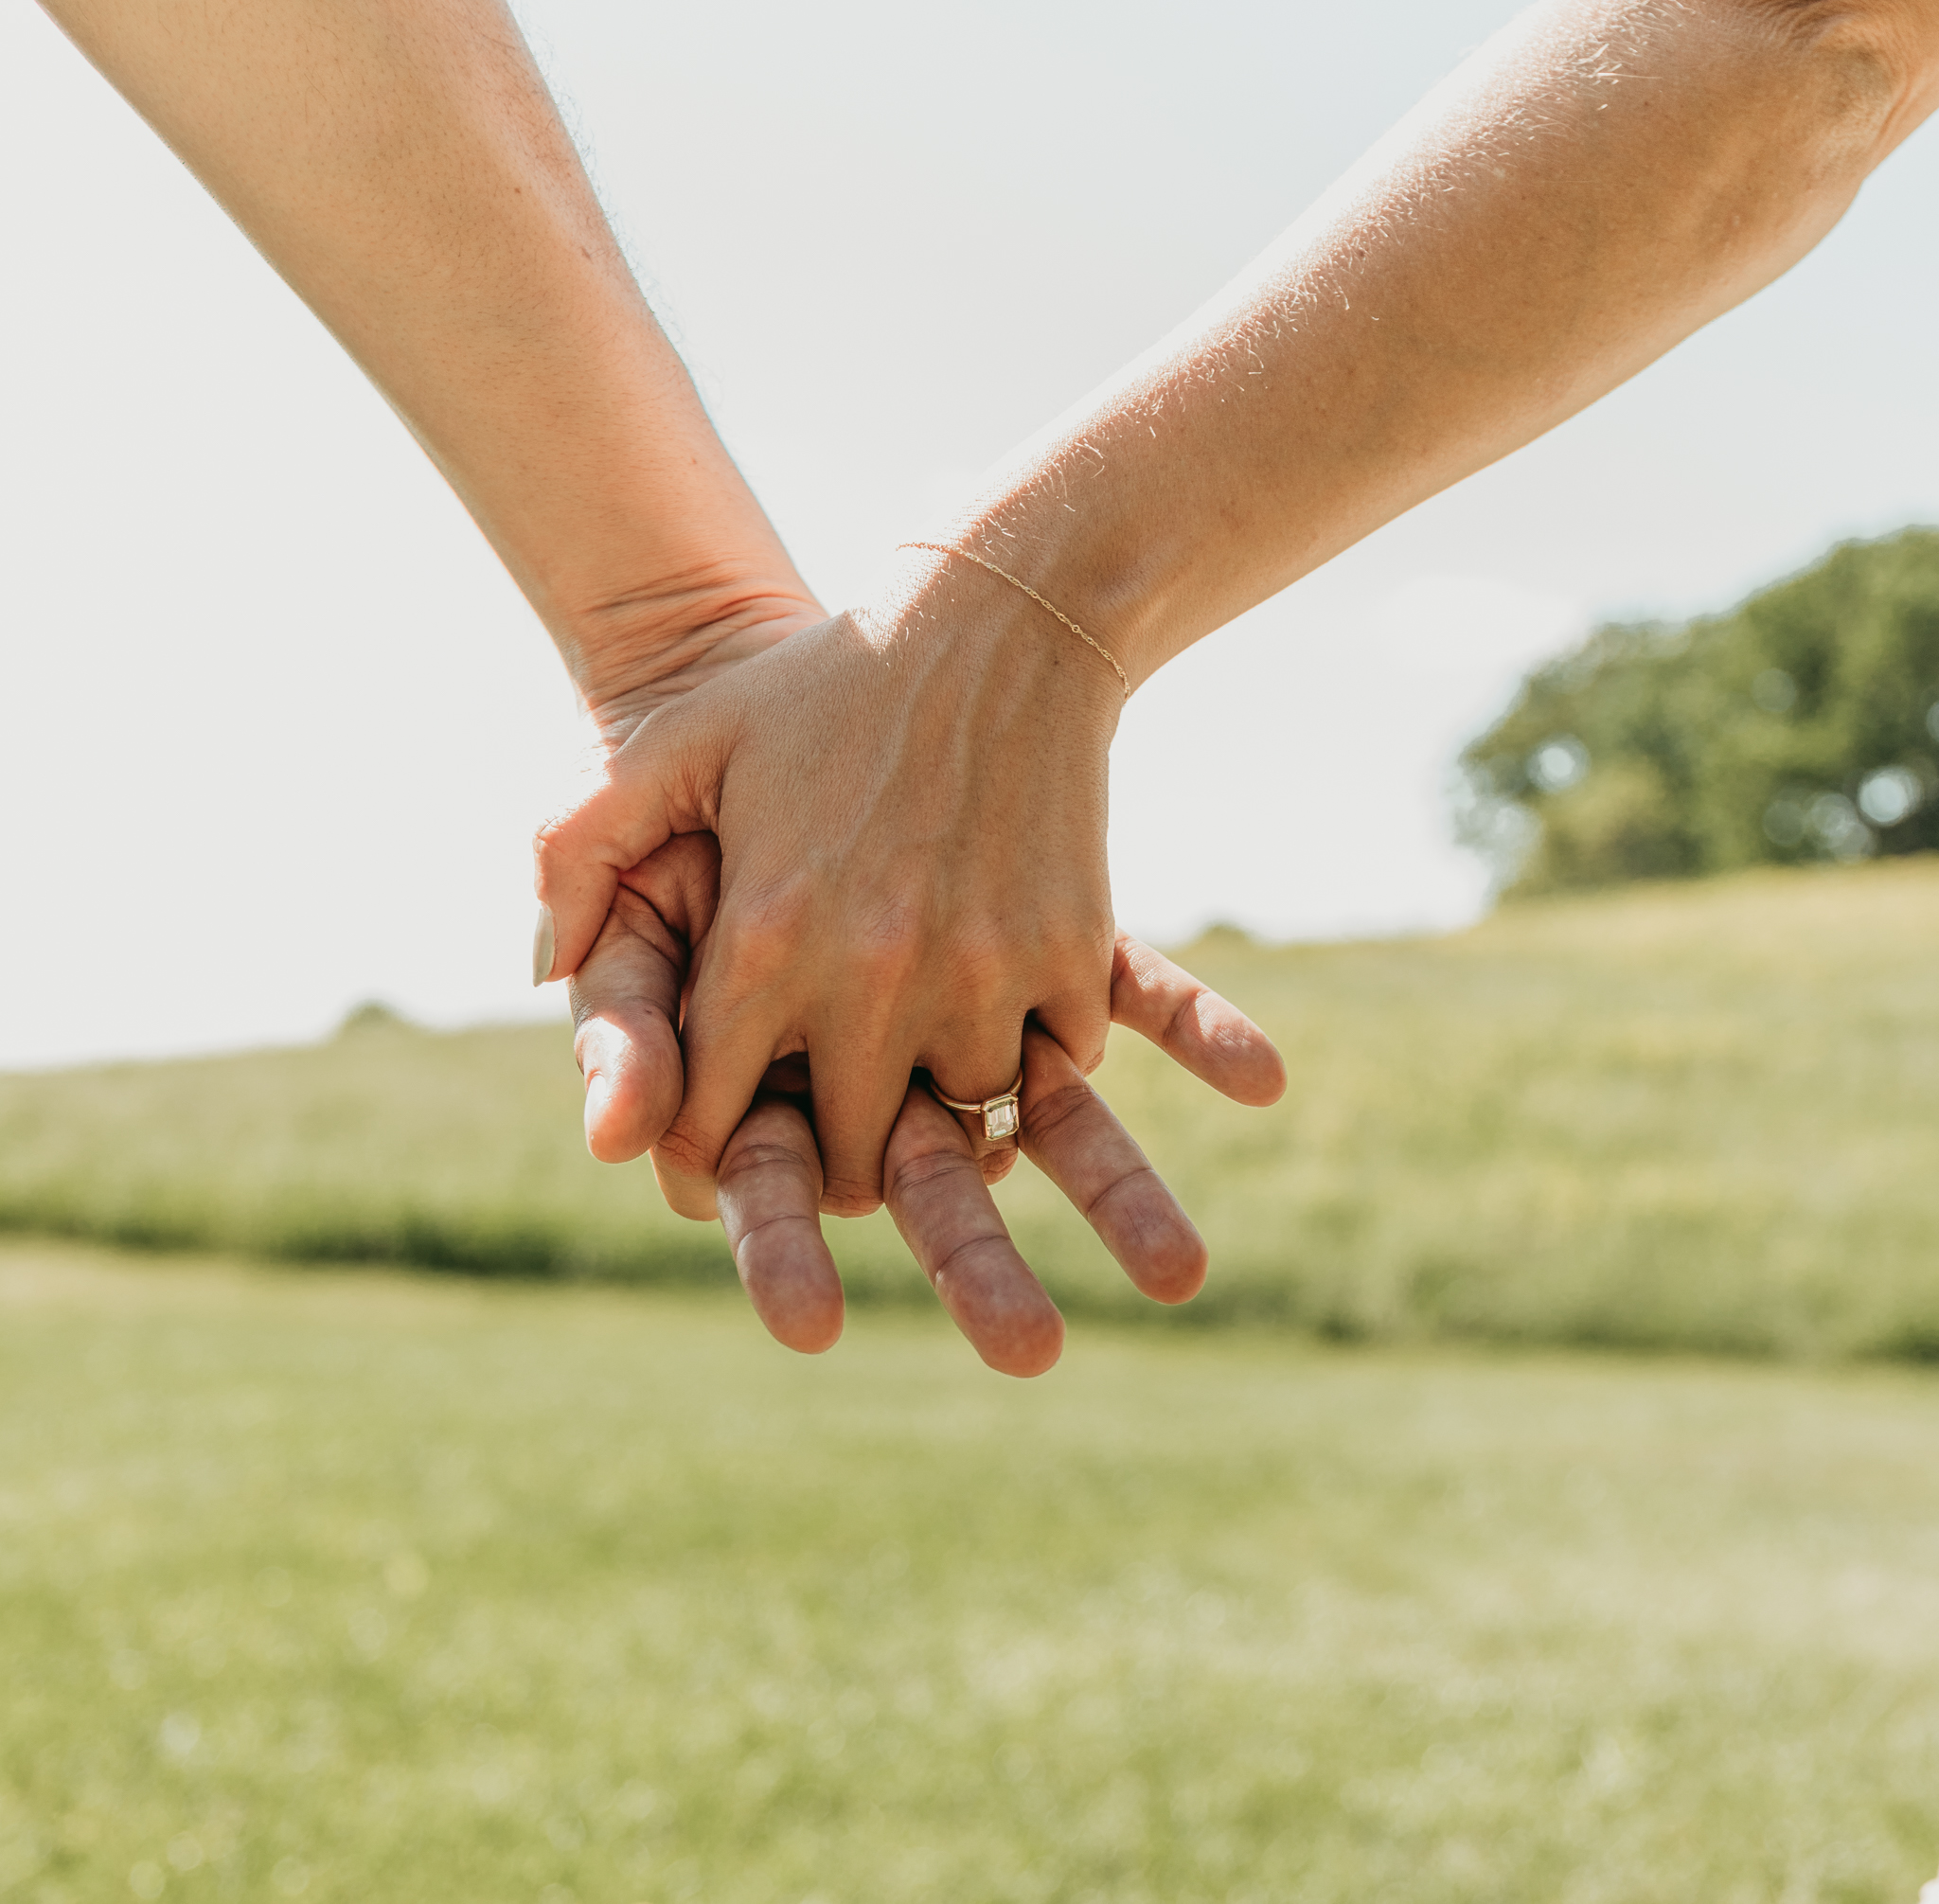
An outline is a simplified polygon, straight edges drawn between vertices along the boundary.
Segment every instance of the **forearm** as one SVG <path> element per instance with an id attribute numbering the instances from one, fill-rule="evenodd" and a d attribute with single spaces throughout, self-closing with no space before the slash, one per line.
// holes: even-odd
<path id="1" fill-rule="evenodd" d="M 813 611 L 811 598 L 713 431 L 685 371 L 645 306 L 509 12 L 492 0 L 205 0 L 192 8 L 129 0 L 44 0 L 59 24 L 165 138 L 365 369 L 459 493 L 554 635 L 582 689 L 593 698 L 688 660 L 695 634 Z"/>
<path id="2" fill-rule="evenodd" d="M 1939 9 L 1930 0 L 1834 9 L 1732 0 L 1559 0 L 1535 9 L 1439 90 L 1212 306 L 1024 451 L 953 527 L 960 545 L 995 557 L 1113 643 L 1135 679 L 1409 507 L 1554 427 L 1783 272 L 1832 227 L 1866 174 L 1932 106 Z"/>

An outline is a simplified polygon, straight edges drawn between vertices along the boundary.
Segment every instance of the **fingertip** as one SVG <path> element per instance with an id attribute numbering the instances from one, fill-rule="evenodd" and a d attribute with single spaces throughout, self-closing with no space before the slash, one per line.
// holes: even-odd
<path id="1" fill-rule="evenodd" d="M 1009 1317 L 1002 1328 L 970 1338 L 982 1361 L 993 1370 L 1018 1379 L 1032 1379 L 1049 1371 L 1060 1359 L 1065 1338 L 1065 1324 L 1060 1314 L 1045 1295 L 1041 1308 L 1031 1314 Z"/>
<path id="2" fill-rule="evenodd" d="M 1289 1075 L 1284 1059 L 1265 1034 L 1253 1027 L 1255 1037 L 1250 1048 L 1237 1062 L 1229 1094 L 1236 1101 L 1251 1108 L 1267 1108 L 1279 1101 L 1288 1090 Z"/>
<path id="3" fill-rule="evenodd" d="M 958 1329 L 991 1370 L 1025 1379 L 1053 1368 L 1061 1355 L 1066 1326 L 1053 1301 L 1017 1251 L 990 1197 L 969 1137 L 954 1114 L 939 1106 L 923 1087 L 912 1085 L 893 1132 L 886 1160 L 887 1202 L 893 1219 Z"/>
<path id="4" fill-rule="evenodd" d="M 772 1336 L 784 1346 L 797 1353 L 811 1356 L 824 1354 L 835 1345 L 843 1333 L 843 1318 L 837 1313 L 829 1326 L 820 1331 L 810 1328 L 798 1335 L 791 1335 L 763 1316 Z"/>
<path id="5" fill-rule="evenodd" d="M 1144 1255 L 1132 1278 L 1143 1294 L 1163 1305 L 1177 1306 L 1192 1300 L 1202 1289 L 1209 1273 L 1210 1251 L 1189 1219 L 1181 1219 L 1168 1236 Z"/>
<path id="6" fill-rule="evenodd" d="M 1091 1217 L 1101 1239 L 1142 1294 L 1162 1304 L 1175 1306 L 1189 1301 L 1202 1290 L 1209 1269 L 1209 1250 L 1194 1224 L 1155 1172 L 1128 1180 L 1092 1210 Z"/>
<path id="7" fill-rule="evenodd" d="M 964 1253 L 961 1261 L 945 1265 L 933 1279 L 946 1310 L 987 1365 L 998 1372 L 1025 1379 L 1043 1374 L 1059 1361 L 1066 1326 L 1051 1297 L 1005 1237 L 988 1238 Z"/>
<path id="8" fill-rule="evenodd" d="M 795 1352 L 807 1355 L 820 1355 L 827 1352 L 839 1342 L 844 1330 L 844 1313 L 839 1308 L 816 1320 L 804 1319 L 790 1334 L 771 1322 L 766 1323 L 775 1340 Z"/>
<path id="9" fill-rule="evenodd" d="M 1246 1015 L 1218 994 L 1204 990 L 1172 1024 L 1165 1047 L 1177 1059 L 1229 1099 L 1257 1109 L 1277 1102 L 1287 1090 L 1288 1075 L 1284 1059 L 1267 1034 Z"/>
<path id="10" fill-rule="evenodd" d="M 782 1225 L 774 1225 L 746 1239 L 736 1265 L 756 1314 L 775 1341 L 799 1354 L 824 1354 L 839 1341 L 845 1326 L 845 1297 L 833 1262 L 810 1220 L 804 1219 L 802 1234 L 779 1235 Z"/>
<path id="11" fill-rule="evenodd" d="M 776 1341 L 798 1353 L 820 1354 L 833 1346 L 843 1330 L 845 1301 L 840 1277 L 814 1214 L 821 1170 L 810 1128 L 798 1108 L 774 1099 L 756 1105 L 737 1129 L 719 1165 L 717 1201 L 740 1281 L 759 1320 Z"/>
<path id="12" fill-rule="evenodd" d="M 631 1162 L 651 1149 L 677 1111 L 681 1083 L 677 1048 L 669 1026 L 655 1018 L 639 1024 L 632 1035 L 612 1021 L 595 1017 L 582 1023 L 575 1041 L 575 1053 L 585 1079 L 583 1119 L 588 1150 L 599 1162 L 613 1164 Z"/>

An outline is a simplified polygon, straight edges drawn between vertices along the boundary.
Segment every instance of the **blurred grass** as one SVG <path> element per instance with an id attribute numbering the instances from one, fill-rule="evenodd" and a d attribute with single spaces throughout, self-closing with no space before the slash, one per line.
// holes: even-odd
<path id="1" fill-rule="evenodd" d="M 735 1300 L 154 1262 L 17 1241 L 0 1256 L 0 1895 L 37 1904 L 134 1898 L 540 1904 L 1910 1904 L 1939 1854 L 1939 1391 L 1921 1375 L 1413 1350 L 1342 1353 L 1274 1336 L 1080 1332 L 1060 1370 L 1035 1385 L 988 1377 L 937 1316 L 864 1311 L 832 1358 L 804 1362 L 771 1346 Z"/>
<path id="2" fill-rule="evenodd" d="M 1439 939 L 1272 949 L 1213 934 L 1185 961 L 1263 1022 L 1286 1050 L 1294 1081 L 1286 1102 L 1265 1113 L 1229 1106 L 1125 1033 L 1117 1035 L 1098 1083 L 1201 1223 L 1215 1253 L 1212 1283 L 1199 1302 L 1162 1320 L 1277 1322 L 1347 1339 L 1468 1338 L 1787 1355 L 1939 1358 L 1939 861 L 1770 873 L 1508 906 L 1474 931 Z M 578 1138 L 578 1086 L 562 1030 L 485 1030 L 448 1036 L 376 1027 L 315 1049 L 0 1079 L 0 1226 L 133 1244 L 675 1284 L 732 1278 L 719 1233 L 667 1215 L 646 1166 L 596 1166 Z M 1001 1194 L 1020 1243 L 1071 1313 L 1149 1314 L 1051 1188 L 1025 1166 Z M 828 1226 L 855 1296 L 929 1298 L 885 1219 Z"/>

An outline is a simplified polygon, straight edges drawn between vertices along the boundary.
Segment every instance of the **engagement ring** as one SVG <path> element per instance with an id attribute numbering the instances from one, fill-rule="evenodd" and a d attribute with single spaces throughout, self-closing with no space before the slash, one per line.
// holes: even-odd
<path id="1" fill-rule="evenodd" d="M 1024 1073 L 1021 1069 L 1008 1091 L 980 1101 L 958 1101 L 944 1094 L 931 1077 L 929 1086 L 932 1094 L 942 1104 L 955 1111 L 981 1113 L 986 1140 L 992 1141 L 1017 1136 L 1021 1120 L 1019 1095 Z"/>

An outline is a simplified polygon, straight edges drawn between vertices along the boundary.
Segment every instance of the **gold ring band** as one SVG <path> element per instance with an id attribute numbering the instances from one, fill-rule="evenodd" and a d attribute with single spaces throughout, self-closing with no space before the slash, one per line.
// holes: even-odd
<path id="1" fill-rule="evenodd" d="M 1023 1078 L 1023 1070 L 1020 1067 L 1016 1079 L 1007 1091 L 987 1099 L 974 1101 L 955 1100 L 943 1094 L 931 1076 L 928 1088 L 938 1102 L 954 1111 L 980 1113 L 983 1119 L 985 1140 L 993 1141 L 1017 1136 L 1021 1121 L 1019 1095 Z"/>

